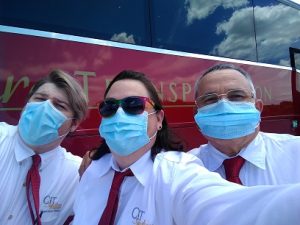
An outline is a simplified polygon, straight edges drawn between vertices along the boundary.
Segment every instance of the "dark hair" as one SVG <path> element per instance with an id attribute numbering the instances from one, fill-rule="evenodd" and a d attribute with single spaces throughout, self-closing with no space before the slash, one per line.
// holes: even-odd
<path id="1" fill-rule="evenodd" d="M 237 71 L 246 78 L 249 84 L 249 86 L 254 97 L 256 97 L 256 93 L 253 82 L 250 75 L 244 70 L 243 69 L 232 64 L 225 63 L 223 64 L 218 64 L 211 67 L 206 70 L 197 80 L 195 84 L 195 89 L 194 87 L 195 93 L 195 99 L 198 97 L 199 93 L 199 88 L 201 80 L 208 74 L 212 72 L 217 71 L 228 69 L 236 70 Z"/>
<path id="2" fill-rule="evenodd" d="M 171 151 L 169 150 L 178 151 L 183 151 L 183 145 L 181 141 L 169 130 L 167 121 L 165 116 L 162 122 L 162 129 L 158 130 L 156 140 L 151 150 L 151 156 L 153 160 L 156 155 L 162 151 Z M 132 80 L 136 80 L 142 83 L 146 88 L 149 93 L 150 97 L 154 103 L 154 108 L 157 112 L 163 109 L 163 107 L 156 90 L 154 86 L 150 80 L 142 73 L 128 70 L 126 70 L 121 72 L 116 76 L 114 78 L 109 84 L 104 94 L 104 99 L 108 92 L 114 83 L 121 80 L 128 79 Z M 106 154 L 110 152 L 109 148 L 104 139 L 102 143 L 98 148 L 94 155 L 92 157 L 93 160 L 97 160 Z"/>
<path id="3" fill-rule="evenodd" d="M 77 120 L 81 121 L 81 120 L 85 119 L 87 113 L 88 107 L 87 99 L 84 93 L 82 88 L 76 80 L 68 74 L 60 70 L 53 70 L 49 75 L 43 78 L 36 83 L 33 87 L 29 93 L 28 98 L 28 99 L 31 98 L 34 93 L 42 86 L 47 83 L 51 83 L 53 84 L 60 89 L 64 91 L 66 95 L 72 111 L 74 115 L 74 119 Z"/>

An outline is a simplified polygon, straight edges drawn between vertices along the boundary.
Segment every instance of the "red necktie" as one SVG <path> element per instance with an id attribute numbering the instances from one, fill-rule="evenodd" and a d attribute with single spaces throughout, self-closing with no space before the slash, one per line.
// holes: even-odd
<path id="1" fill-rule="evenodd" d="M 28 172 L 27 174 L 26 181 L 26 190 L 27 200 L 32 220 L 32 224 L 34 225 L 36 224 L 41 225 L 41 222 L 39 214 L 39 197 L 40 181 L 40 177 L 38 168 L 41 161 L 41 160 L 40 156 L 36 154 L 32 156 L 33 161 L 32 166 Z M 35 209 L 36 220 L 34 219 L 34 215 L 31 201 L 30 200 L 30 185 L 31 187 L 32 193 Z"/>
<path id="2" fill-rule="evenodd" d="M 224 166 L 226 176 L 226 180 L 228 180 L 228 181 L 240 184 L 242 184 L 241 179 L 240 181 L 239 174 L 240 170 L 243 165 L 245 161 L 245 159 L 240 156 L 238 156 L 236 157 L 224 160 L 223 164 Z"/>
<path id="3" fill-rule="evenodd" d="M 103 213 L 98 225 L 113 225 L 114 223 L 115 218 L 118 206 L 118 200 L 119 190 L 121 185 L 123 181 L 126 176 L 133 176 L 133 174 L 131 170 L 129 169 L 123 172 L 117 172 L 116 170 L 114 176 L 109 195 L 106 207 Z"/>

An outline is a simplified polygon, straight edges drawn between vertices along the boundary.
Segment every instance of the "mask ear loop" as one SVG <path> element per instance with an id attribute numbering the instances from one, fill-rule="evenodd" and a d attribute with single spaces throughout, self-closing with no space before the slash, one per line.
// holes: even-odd
<path id="1" fill-rule="evenodd" d="M 155 114 L 157 111 L 156 110 L 150 113 L 148 113 L 148 116 L 151 115 Z"/>
<path id="2" fill-rule="evenodd" d="M 149 139 L 151 140 L 152 139 L 156 136 L 158 131 L 156 131 Z M 148 113 L 148 116 L 156 114 L 157 111 L 156 110 L 150 113 Z"/>
<path id="3" fill-rule="evenodd" d="M 59 136 L 58 135 L 58 139 L 61 139 L 68 135 L 71 131 L 73 125 L 71 125 L 70 129 L 65 133 Z M 76 118 L 67 118 L 64 123 L 69 120 L 72 120 Z M 72 131 L 73 133 L 76 129 L 73 131 Z"/>
<path id="4" fill-rule="evenodd" d="M 76 131 L 78 125 L 76 126 L 75 124 L 76 118 L 69 118 L 67 119 L 72 119 L 73 120 L 72 123 L 69 133 L 72 133 Z M 74 125 L 74 130 L 72 130 L 72 128 Z M 74 123 L 74 124 L 73 125 L 73 123 Z"/>
<path id="5" fill-rule="evenodd" d="M 150 140 L 154 138 L 157 134 L 157 130 L 154 134 L 155 135 L 153 135 L 148 139 Z"/>
<path id="6" fill-rule="evenodd" d="M 76 119 L 72 117 L 70 118 L 66 117 L 66 115 L 65 115 L 57 109 L 49 99 L 45 101 L 49 101 L 51 107 L 58 112 L 62 114 L 63 114 L 66 119 L 63 124 L 66 122 L 66 121 Z M 70 128 L 65 134 L 58 136 L 58 139 L 61 139 L 68 135 L 71 131 L 72 125 Z"/>

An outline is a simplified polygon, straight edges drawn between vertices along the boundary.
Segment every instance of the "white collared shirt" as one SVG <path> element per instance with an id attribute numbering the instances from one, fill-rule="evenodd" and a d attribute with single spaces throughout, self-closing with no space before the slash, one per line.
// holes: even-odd
<path id="1" fill-rule="evenodd" d="M 191 154 L 176 152 L 166 152 L 158 154 L 153 163 L 149 151 L 130 167 L 134 176 L 125 178 L 120 189 L 118 208 L 114 225 L 209 225 L 222 225 L 226 224 L 237 225 L 283 225 L 290 224 L 299 225 L 300 217 L 300 185 L 281 187 L 269 186 L 248 188 L 225 181 L 216 173 L 211 173 L 201 165 L 201 161 Z M 107 154 L 98 160 L 94 161 L 85 172 L 78 187 L 74 207 L 75 217 L 72 225 L 97 225 L 106 206 L 114 173 L 114 169 L 118 169 L 111 154 Z"/>
<path id="2" fill-rule="evenodd" d="M 0 123 L 0 172 L 1 176 L 0 181 L 0 225 L 32 225 L 31 217 L 28 208 L 26 196 L 26 179 L 27 173 L 33 163 L 31 157 L 35 153 L 23 143 L 18 134 L 16 126 L 12 126 L 5 123 Z M 79 181 L 78 170 L 81 161 L 80 157 L 74 156 L 61 147 L 58 147 L 48 152 L 41 154 L 41 164 L 39 169 L 41 178 L 40 195 L 40 212 L 42 212 L 41 220 L 43 225 L 62 225 L 68 217 L 73 214 L 72 206 L 74 201 L 75 189 Z"/>
<path id="3" fill-rule="evenodd" d="M 240 151 L 239 155 L 243 157 L 246 160 L 240 171 L 240 178 L 243 184 L 247 186 L 283 184 L 296 183 L 300 182 L 300 137 L 284 134 L 278 134 L 259 132 L 255 139 L 245 148 Z M 230 158 L 219 151 L 209 143 L 208 143 L 190 151 L 189 152 L 200 158 L 203 161 L 204 165 L 208 170 L 219 173 L 225 179 L 225 173 L 223 163 L 224 160 Z"/>

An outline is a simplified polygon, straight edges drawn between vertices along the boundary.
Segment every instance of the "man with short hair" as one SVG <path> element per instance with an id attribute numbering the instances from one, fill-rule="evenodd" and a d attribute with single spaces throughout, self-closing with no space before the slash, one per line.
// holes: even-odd
<path id="1" fill-rule="evenodd" d="M 81 162 L 81 158 L 73 155 L 60 146 L 61 143 L 69 132 L 74 132 L 81 121 L 85 118 L 87 110 L 87 100 L 80 85 L 69 75 L 59 70 L 54 70 L 48 76 L 38 81 L 29 94 L 29 99 L 22 112 L 19 122 L 17 126 L 13 126 L 3 122 L 0 123 L 0 167 L 1 174 L 0 185 L 1 200 L 0 215 L 0 224 L 10 224 L 14 225 L 18 224 L 27 225 L 37 224 L 62 225 L 69 216 L 73 214 L 72 208 L 74 200 L 74 196 L 75 188 L 79 181 L 78 169 Z"/>
<path id="2" fill-rule="evenodd" d="M 249 74 L 240 68 L 230 64 L 220 64 L 210 68 L 196 81 L 195 88 L 195 102 L 198 109 L 194 118 L 201 132 L 208 141 L 208 143 L 190 151 L 193 154 L 200 158 L 203 162 L 205 167 L 211 171 L 217 172 L 224 178 L 230 181 L 248 186 L 260 185 L 287 184 L 300 182 L 300 137 L 284 134 L 265 133 L 260 131 L 260 115 L 263 109 L 263 105 L 262 100 L 257 99 L 253 83 Z"/>

